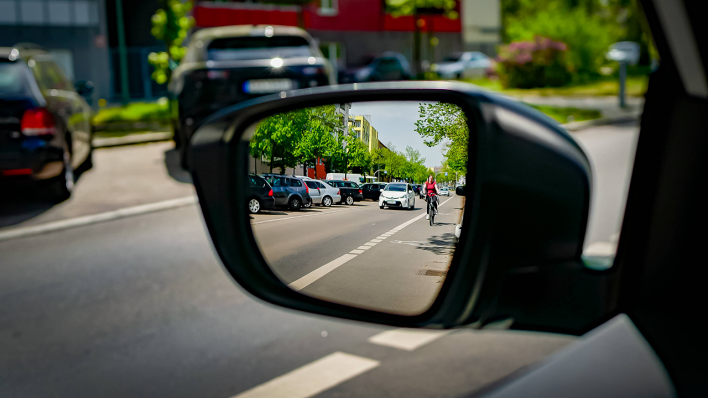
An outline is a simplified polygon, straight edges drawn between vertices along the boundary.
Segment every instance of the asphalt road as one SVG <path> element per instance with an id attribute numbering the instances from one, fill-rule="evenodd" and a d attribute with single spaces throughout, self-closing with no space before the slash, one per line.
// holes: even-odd
<path id="1" fill-rule="evenodd" d="M 415 333 L 281 310 L 252 299 L 232 282 L 215 256 L 196 205 L 182 207 L 0 242 L 0 396 L 6 397 L 134 397 L 314 396 L 327 397 L 392 396 L 420 397 L 455 396 L 469 392 L 555 352 L 574 340 L 567 336 L 537 333 L 459 330 L 447 334 Z M 460 198 L 454 197 L 440 207 L 439 226 L 427 225 L 420 202 L 413 211 L 380 209 L 372 202 L 299 212 L 279 211 L 255 216 L 252 221 L 259 246 L 280 277 L 287 283 L 296 283 L 329 263 L 351 253 L 353 257 L 301 288 L 305 293 L 370 307 L 408 313 L 422 310 L 434 296 L 452 251 L 449 234 L 459 216 Z M 36 203 L 22 195 L 14 199 L 3 198 L 0 232 L 88 214 L 190 195 L 194 192 L 186 176 L 173 167 L 169 143 L 97 150 L 96 167 L 81 177 L 75 197 L 58 206 Z M 616 241 L 637 129 L 634 125 L 591 128 L 575 135 L 588 152 L 595 170 L 595 189 L 587 244 Z M 142 162 L 140 169 L 124 165 L 127 158 Z"/>

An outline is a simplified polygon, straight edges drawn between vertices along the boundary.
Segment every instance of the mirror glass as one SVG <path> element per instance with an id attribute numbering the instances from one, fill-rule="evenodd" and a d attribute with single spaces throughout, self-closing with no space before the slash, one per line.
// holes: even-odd
<path id="1" fill-rule="evenodd" d="M 455 187 L 465 184 L 469 135 L 466 116 L 457 105 L 437 102 L 397 101 L 342 103 L 296 110 L 271 116 L 252 126 L 244 137 L 244 145 L 248 145 L 249 195 L 242 208 L 250 213 L 251 225 L 260 250 L 275 274 L 292 289 L 314 297 L 338 303 L 395 314 L 414 315 L 422 313 L 432 305 L 445 279 L 457 243 L 465 198 L 455 195 Z M 426 199 L 434 190 L 429 187 L 437 187 L 433 202 Z M 435 184 L 427 184 L 429 177 Z"/>

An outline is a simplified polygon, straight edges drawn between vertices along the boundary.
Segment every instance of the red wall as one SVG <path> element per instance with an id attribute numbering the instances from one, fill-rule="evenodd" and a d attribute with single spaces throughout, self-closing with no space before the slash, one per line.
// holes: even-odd
<path id="1" fill-rule="evenodd" d="M 305 29 L 337 31 L 414 31 L 413 16 L 395 18 L 383 13 L 381 0 L 340 0 L 338 14 L 334 16 L 328 16 L 318 15 L 315 5 L 306 6 L 304 13 Z M 208 27 L 247 24 L 263 24 L 297 26 L 297 12 L 291 7 L 283 7 L 265 6 L 257 8 L 247 8 L 239 3 L 224 3 L 202 2 L 196 4 L 193 12 L 197 27 Z M 425 25 L 421 30 L 426 31 L 431 28 L 436 32 L 461 32 L 461 19 L 452 20 L 441 16 L 425 16 Z"/>

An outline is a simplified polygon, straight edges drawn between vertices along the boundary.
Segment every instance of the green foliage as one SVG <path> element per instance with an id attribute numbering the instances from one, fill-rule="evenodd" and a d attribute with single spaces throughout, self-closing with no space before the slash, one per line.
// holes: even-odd
<path id="1" fill-rule="evenodd" d="M 456 0 L 385 0 L 386 10 L 395 17 L 402 16 L 413 15 L 417 14 L 417 9 L 440 9 L 444 15 L 451 19 L 457 19 L 459 16 L 457 11 L 455 11 L 456 4 Z"/>
<path id="2" fill-rule="evenodd" d="M 532 42 L 515 42 L 499 48 L 499 61 L 496 67 L 502 87 L 509 88 L 559 87 L 565 85 L 571 81 L 571 68 L 566 59 L 567 46 L 563 43 L 536 36 Z"/>
<path id="3" fill-rule="evenodd" d="M 426 145 L 432 147 L 441 143 L 445 144 L 444 154 L 445 160 L 450 169 L 462 174 L 466 173 L 468 161 L 468 153 L 469 131 L 465 114 L 457 105 L 441 102 L 439 103 L 420 103 L 419 108 L 419 118 L 415 124 L 415 131 L 423 138 Z"/>
<path id="4" fill-rule="evenodd" d="M 144 102 L 139 102 L 131 103 L 125 106 L 100 109 L 97 114 L 93 117 L 92 122 L 95 125 L 103 125 L 116 123 L 159 122 L 169 122 L 169 107 L 167 99 L 165 98 L 155 102 L 150 103 Z"/>
<path id="5" fill-rule="evenodd" d="M 565 43 L 568 47 L 565 61 L 568 69 L 572 75 L 574 84 L 589 82 L 599 77 L 599 68 L 608 63 L 605 54 L 610 44 L 620 41 L 639 41 L 642 54 L 641 63 L 649 64 L 649 40 L 640 23 L 639 14 L 634 0 L 502 0 L 503 38 L 505 42 L 528 41 L 532 40 L 537 36 L 541 36 Z"/>
<path id="6" fill-rule="evenodd" d="M 175 68 L 186 53 L 187 48 L 182 45 L 190 28 L 194 25 L 194 18 L 186 15 L 193 8 L 193 1 L 189 0 L 185 2 L 178 0 L 163 0 L 163 8 L 159 9 L 152 17 L 152 25 L 151 34 L 156 38 L 164 42 L 168 51 L 156 53 L 154 52 L 149 54 L 148 59 L 149 63 L 154 66 L 155 70 L 151 76 L 158 84 L 164 84 L 168 82 L 171 76 L 171 72 Z"/>

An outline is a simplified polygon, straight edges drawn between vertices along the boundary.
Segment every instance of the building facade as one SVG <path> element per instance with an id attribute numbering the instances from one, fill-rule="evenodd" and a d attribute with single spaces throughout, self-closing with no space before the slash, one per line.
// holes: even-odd
<path id="1" fill-rule="evenodd" d="M 108 47 L 105 0 L 0 0 L 0 47 L 11 47 L 19 43 L 35 43 L 45 48 L 52 54 L 67 76 L 73 81 L 90 81 L 94 83 L 94 91 L 88 102 L 95 104 L 99 98 L 109 98 L 111 75 Z"/>

